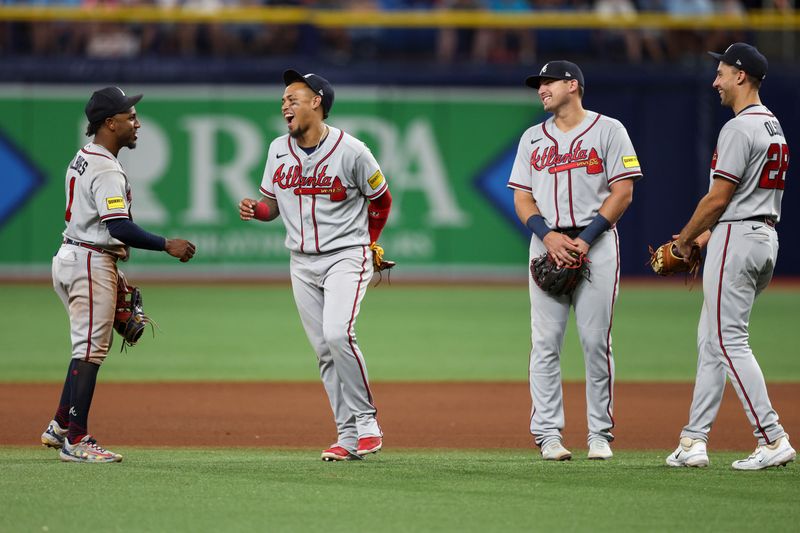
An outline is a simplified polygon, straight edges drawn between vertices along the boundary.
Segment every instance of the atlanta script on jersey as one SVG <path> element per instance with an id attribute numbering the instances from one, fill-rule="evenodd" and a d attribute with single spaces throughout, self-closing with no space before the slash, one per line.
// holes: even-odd
<path id="1" fill-rule="evenodd" d="M 266 197 L 276 200 L 287 231 L 286 246 L 292 251 L 311 254 L 323 253 L 347 247 L 370 244 L 367 221 L 367 201 L 380 197 L 389 187 L 375 158 L 363 142 L 336 128 L 328 126 L 329 132 L 318 148 L 310 155 L 306 154 L 288 134 L 275 139 L 270 146 L 260 190 Z"/>
<path id="2" fill-rule="evenodd" d="M 616 120 L 587 110 L 586 116 L 580 125 L 565 133 L 556 128 L 553 117 L 530 128 L 522 135 L 508 185 L 510 188 L 530 192 L 536 200 L 538 208 L 550 228 L 584 227 L 592 221 L 604 201 L 610 194 L 610 185 L 622 179 L 638 179 L 642 177 L 641 167 L 629 137 L 623 125 Z"/>

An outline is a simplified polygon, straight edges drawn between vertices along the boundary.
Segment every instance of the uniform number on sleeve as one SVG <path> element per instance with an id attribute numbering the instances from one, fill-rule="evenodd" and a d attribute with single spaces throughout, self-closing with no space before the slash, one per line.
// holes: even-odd
<path id="1" fill-rule="evenodd" d="M 759 188 L 770 189 L 784 189 L 785 179 L 785 174 L 788 168 L 789 154 L 789 149 L 787 144 L 772 143 L 768 148 L 767 153 L 767 160 L 761 172 L 759 183 Z"/>

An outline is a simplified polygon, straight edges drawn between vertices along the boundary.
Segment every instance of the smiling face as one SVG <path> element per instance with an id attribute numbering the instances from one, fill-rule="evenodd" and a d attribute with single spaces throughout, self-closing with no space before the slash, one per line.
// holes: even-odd
<path id="1" fill-rule="evenodd" d="M 718 92 L 723 106 L 732 107 L 735 100 L 746 78 L 745 72 L 733 66 L 720 62 L 717 71 L 716 76 L 712 85 Z"/>
<path id="2" fill-rule="evenodd" d="M 322 121 L 322 98 L 313 92 L 309 86 L 301 82 L 295 82 L 286 87 L 282 100 L 281 109 L 282 114 L 286 121 L 289 133 L 294 138 L 301 138 L 313 127 Z"/>
<path id="3" fill-rule="evenodd" d="M 121 147 L 126 147 L 130 149 L 135 148 L 138 139 L 137 132 L 141 125 L 137 117 L 135 107 L 132 107 L 126 111 L 115 115 L 106 120 L 110 120 L 109 128 L 114 134 L 117 140 L 117 144 Z"/>
<path id="4" fill-rule="evenodd" d="M 575 80 L 560 80 L 549 78 L 542 78 L 538 89 L 538 93 L 543 105 L 545 111 L 553 112 L 569 101 L 570 95 L 578 90 L 578 82 Z"/>

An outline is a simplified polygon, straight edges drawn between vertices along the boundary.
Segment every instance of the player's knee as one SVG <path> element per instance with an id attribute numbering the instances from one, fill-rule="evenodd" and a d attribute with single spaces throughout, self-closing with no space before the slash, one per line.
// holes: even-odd
<path id="1" fill-rule="evenodd" d="M 351 338 L 346 329 L 342 328 L 335 328 L 331 327 L 329 328 L 325 328 L 323 332 L 326 344 L 331 347 L 332 352 L 335 347 L 341 346 L 345 346 L 349 343 Z"/>

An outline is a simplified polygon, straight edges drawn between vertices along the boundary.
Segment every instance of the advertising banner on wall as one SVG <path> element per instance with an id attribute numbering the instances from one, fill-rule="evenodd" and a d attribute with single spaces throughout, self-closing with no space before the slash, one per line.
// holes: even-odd
<path id="1" fill-rule="evenodd" d="M 394 201 L 390 221 L 381 239 L 388 255 L 409 272 L 437 274 L 497 274 L 524 271 L 528 237 L 514 219 L 511 191 L 505 186 L 521 132 L 540 119 L 542 111 L 532 90 L 476 90 L 337 87 L 336 100 L 328 122 L 364 141 L 375 154 L 390 185 Z M 133 187 L 132 213 L 136 222 L 151 232 L 193 240 L 199 249 L 194 260 L 179 271 L 213 275 L 271 275 L 286 272 L 288 259 L 282 223 L 241 222 L 236 205 L 242 197 L 257 197 L 269 141 L 287 131 L 280 109 L 281 86 L 247 87 L 159 87 L 123 87 L 128 94 L 145 93 L 136 110 L 142 125 L 136 150 L 123 149 L 119 156 Z M 77 150 L 88 141 L 83 107 L 95 87 L 19 86 L 0 87 L 0 158 L 5 196 L 0 202 L 0 274 L 46 273 L 64 228 L 65 170 Z M 129 267 L 155 273 L 177 271 L 174 259 L 164 254 L 135 250 Z"/>

